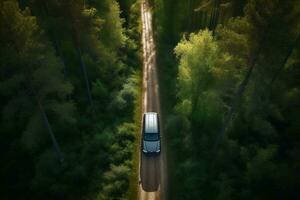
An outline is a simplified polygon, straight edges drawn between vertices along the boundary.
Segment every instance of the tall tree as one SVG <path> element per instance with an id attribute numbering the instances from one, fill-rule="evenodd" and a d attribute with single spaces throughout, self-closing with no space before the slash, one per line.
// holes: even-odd
<path id="1" fill-rule="evenodd" d="M 63 81 L 61 71 L 62 66 L 53 53 L 53 50 L 43 45 L 43 43 L 47 43 L 42 32 L 38 26 L 35 17 L 30 16 L 30 13 L 28 9 L 21 11 L 15 1 L 6 1 L 1 4 L 2 9 L 1 14 L 1 47 L 2 56 L 1 68 L 2 74 L 1 79 L 2 91 L 7 90 L 11 90 L 3 97 L 6 99 L 4 112 L 8 111 L 13 108 L 10 106 L 15 106 L 15 113 L 19 108 L 21 112 L 28 112 L 27 109 L 31 109 L 37 104 L 46 122 L 44 127 L 48 130 L 53 141 L 53 144 L 58 153 L 60 159 L 63 159 L 61 155 L 59 147 L 57 143 L 47 116 L 39 101 L 34 101 L 37 99 L 45 99 L 56 94 L 60 95 L 59 99 L 53 98 L 53 103 L 48 104 L 49 107 L 64 101 L 66 96 L 72 91 L 72 87 Z M 29 107 L 22 111 L 22 102 Z M 31 95 L 26 94 L 32 94 L 37 98 L 32 100 Z M 10 116 L 14 119 L 14 111 Z M 19 101 L 19 99 L 23 99 L 23 101 Z M 17 32 L 13 30 L 20 30 Z"/>
<path id="2" fill-rule="evenodd" d="M 218 145 L 226 130 L 229 126 L 234 116 L 239 105 L 241 99 L 245 91 L 248 84 L 253 73 L 254 68 L 256 65 L 263 48 L 266 43 L 267 37 L 269 35 L 270 31 L 273 21 L 274 14 L 275 15 L 280 4 L 280 1 L 271 2 L 265 6 L 264 10 L 258 12 L 256 8 L 257 5 L 254 0 L 247 5 L 246 12 L 246 17 L 250 22 L 255 23 L 255 22 L 258 24 L 253 24 L 257 32 L 252 35 L 250 35 L 249 39 L 255 39 L 257 43 L 252 50 L 249 55 L 248 62 L 248 69 L 243 80 L 239 85 L 231 106 L 226 117 L 225 118 L 223 124 L 217 137 L 214 146 L 214 153 L 216 150 Z"/>

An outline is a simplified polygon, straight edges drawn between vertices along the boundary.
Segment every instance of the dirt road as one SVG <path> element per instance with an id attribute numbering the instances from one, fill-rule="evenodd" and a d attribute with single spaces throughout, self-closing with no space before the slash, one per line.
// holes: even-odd
<path id="1" fill-rule="evenodd" d="M 153 36 L 152 21 L 152 17 L 151 10 L 148 1 L 149 0 L 145 0 L 141 6 L 141 10 L 143 29 L 142 37 L 144 62 L 143 67 L 143 107 L 142 112 L 148 112 L 152 111 L 160 114 L 159 82 L 158 81 L 156 63 L 156 55 L 155 44 Z M 138 198 L 140 200 L 166 200 L 166 182 L 167 178 L 166 167 L 167 165 L 166 160 L 165 141 L 163 135 L 163 131 L 161 130 L 162 141 L 161 142 L 161 151 L 160 155 L 152 156 L 145 156 L 142 152 L 140 155 L 139 191 Z M 162 120 L 160 116 L 161 123 L 162 125 Z"/>

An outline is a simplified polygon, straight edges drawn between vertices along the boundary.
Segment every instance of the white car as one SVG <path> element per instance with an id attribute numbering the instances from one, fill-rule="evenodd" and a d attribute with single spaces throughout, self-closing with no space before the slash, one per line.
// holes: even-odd
<path id="1" fill-rule="evenodd" d="M 142 141 L 142 150 L 145 154 L 156 153 L 160 153 L 161 149 L 160 144 L 160 131 L 158 114 L 154 112 L 148 112 L 144 114 L 143 119 L 142 136 L 143 134 Z"/>

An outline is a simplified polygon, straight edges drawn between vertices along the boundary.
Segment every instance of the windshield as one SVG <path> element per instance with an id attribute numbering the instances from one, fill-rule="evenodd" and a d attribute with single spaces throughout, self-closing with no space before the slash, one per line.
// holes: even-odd
<path id="1" fill-rule="evenodd" d="M 144 138 L 144 140 L 149 141 L 155 141 L 159 140 L 159 134 L 157 133 L 145 133 Z"/>

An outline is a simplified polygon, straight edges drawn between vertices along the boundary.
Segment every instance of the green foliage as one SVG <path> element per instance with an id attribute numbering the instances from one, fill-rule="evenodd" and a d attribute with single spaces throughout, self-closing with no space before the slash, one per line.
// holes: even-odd
<path id="1" fill-rule="evenodd" d="M 126 81 L 123 85 L 123 87 L 115 97 L 112 103 L 111 104 L 112 107 L 116 108 L 116 112 L 118 112 L 121 116 L 122 114 L 123 113 L 129 113 L 133 114 L 134 100 L 138 94 L 138 91 L 136 90 L 137 86 L 138 88 L 139 78 L 137 73 L 133 73 Z"/>
<path id="2" fill-rule="evenodd" d="M 125 195 L 124 191 L 128 190 L 129 183 L 130 171 L 132 167 L 131 161 L 133 157 L 134 145 L 137 130 L 134 124 L 124 123 L 118 127 L 116 135 L 116 141 L 111 147 L 113 157 L 111 159 L 113 164 L 111 165 L 109 170 L 104 174 L 104 181 L 101 186 L 101 192 L 98 194 L 97 199 L 125 199 Z"/>
<path id="3" fill-rule="evenodd" d="M 212 37 L 208 30 L 196 34 L 191 34 L 188 41 L 184 39 L 184 40 L 179 43 L 175 49 L 175 52 L 180 61 L 178 73 L 178 95 L 181 100 L 182 98 L 182 108 L 177 108 L 189 114 L 193 112 L 198 112 L 198 107 L 202 107 L 199 102 L 208 90 L 213 75 L 212 74 L 214 70 L 216 59 L 218 56 L 218 48 Z"/>
<path id="4" fill-rule="evenodd" d="M 172 104 L 164 108 L 164 117 L 167 122 L 165 129 L 168 138 L 170 161 L 170 199 L 299 199 L 299 182 L 296 177 L 298 173 L 293 166 L 298 166 L 299 159 L 294 156 L 299 152 L 299 127 L 298 106 L 294 103 L 299 100 L 299 69 L 299 22 L 299 3 L 295 1 L 268 1 L 262 0 L 240 1 L 199 1 L 194 9 L 203 15 L 202 21 L 192 22 L 194 14 L 186 7 L 193 6 L 194 1 L 181 2 L 177 1 L 160 1 L 155 1 L 157 31 L 159 43 L 158 58 L 161 74 L 163 105 Z M 219 24 L 213 33 L 205 30 L 205 15 L 215 8 L 213 2 L 219 2 Z M 214 150 L 213 146 L 222 126 L 223 121 L 234 106 L 233 115 L 228 122 L 228 126 L 219 146 Z M 178 64 L 171 53 L 170 48 L 175 48 Z M 241 93 L 240 89 L 243 82 L 245 86 Z M 210 20 L 206 15 L 206 22 Z M 193 30 L 192 26 L 199 27 Z M 190 173 L 194 176 L 185 176 Z M 183 39 L 178 41 L 182 35 Z M 198 32 L 188 34 L 193 31 Z"/>
<path id="5" fill-rule="evenodd" d="M 127 189 L 128 185 L 128 175 L 130 171 L 129 167 L 123 166 L 112 166 L 110 171 L 104 174 L 105 185 L 103 188 L 102 192 L 97 198 L 97 199 L 102 200 L 124 199 L 124 193 L 122 196 L 123 191 Z"/>
<path id="6" fill-rule="evenodd" d="M 139 79 L 137 70 L 140 65 L 139 54 L 140 46 L 139 41 L 138 24 L 129 22 L 132 17 L 137 15 L 136 11 L 126 9 L 127 15 L 126 21 L 120 17 L 121 11 L 118 1 L 64 1 L 58 0 L 42 1 L 34 0 L 22 2 L 22 9 L 16 0 L 6 0 L 0 2 L 0 100 L 1 154 L 2 158 L 0 171 L 1 183 L 0 191 L 2 199 L 91 199 L 103 193 L 105 199 L 112 194 L 116 197 L 124 197 L 127 191 L 129 179 L 132 167 L 131 160 L 136 141 L 136 126 L 132 124 L 133 118 L 134 102 L 138 95 L 137 83 Z M 64 161 L 60 162 L 49 136 L 51 132 L 63 154 Z M 86 105 L 86 91 L 89 87 L 93 101 L 93 106 Z M 118 97 L 124 103 L 121 107 L 114 103 Z M 128 5 L 129 9 L 134 5 L 135 1 L 130 1 Z M 117 187 L 109 189 L 112 185 Z"/>

